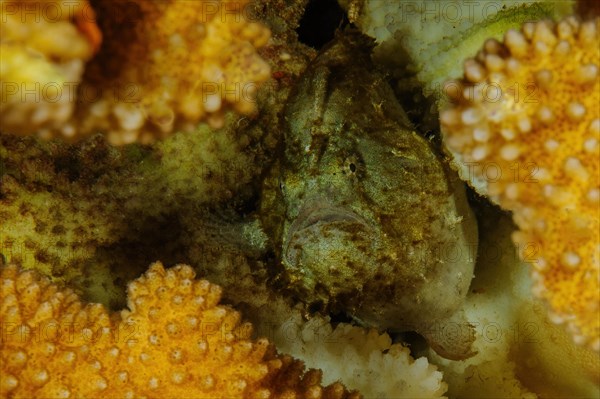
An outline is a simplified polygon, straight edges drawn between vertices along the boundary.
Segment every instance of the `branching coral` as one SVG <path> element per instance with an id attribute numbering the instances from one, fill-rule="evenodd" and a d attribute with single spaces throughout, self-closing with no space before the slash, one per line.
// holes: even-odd
<path id="1" fill-rule="evenodd" d="M 278 325 L 273 338 L 278 350 L 303 360 L 308 366 L 330 371 L 324 378 L 328 381 L 332 382 L 338 379 L 346 384 L 349 388 L 357 389 L 366 397 L 382 397 L 388 399 L 411 398 L 438 398 L 443 396 L 447 389 L 446 383 L 442 381 L 442 373 L 424 357 L 415 360 L 411 355 L 409 349 L 401 344 L 392 344 L 389 334 L 380 334 L 375 330 L 370 330 L 345 323 L 341 323 L 333 327 L 329 319 L 318 315 L 313 317 L 308 321 L 303 321 L 299 313 L 294 311 L 289 319 Z"/>
<path id="2" fill-rule="evenodd" d="M 513 211 L 514 219 L 520 230 L 513 237 L 523 259 L 532 263 L 536 294 L 550 302 L 555 323 L 566 323 L 575 341 L 600 351 L 600 320 L 598 316 L 600 299 L 600 207 L 600 107 L 600 57 L 599 18 L 582 23 L 572 17 L 555 24 L 546 21 L 525 24 L 521 31 L 510 30 L 502 42 L 489 40 L 475 58 L 465 61 L 465 78 L 454 86 L 450 84 L 453 106 L 442 113 L 440 117 L 447 146 L 454 155 L 464 177 L 478 190 L 506 209 Z"/>
<path id="3" fill-rule="evenodd" d="M 76 101 L 75 93 L 82 76 L 85 62 L 90 59 L 102 39 L 93 18 L 93 12 L 86 0 L 68 2 L 52 0 L 0 0 L 0 17 L 2 21 L 0 28 L 0 78 L 1 82 L 0 119 L 4 133 L 29 134 L 39 129 L 48 128 L 58 129 L 71 117 Z"/>
<path id="4" fill-rule="evenodd" d="M 575 0 L 558 1 L 550 0 L 508 0 L 504 1 L 486 0 L 474 2 L 467 1 L 423 0 L 413 1 L 341 0 L 349 10 L 350 18 L 366 33 L 377 40 L 378 45 L 374 52 L 375 60 L 393 71 L 398 96 L 405 105 L 422 130 L 438 131 L 438 104 L 444 100 L 443 83 L 448 77 L 459 76 L 463 55 L 475 53 L 485 39 L 492 37 L 499 38 L 510 28 L 516 28 L 525 22 L 547 18 L 559 18 L 572 13 L 575 5 Z"/>
<path id="5" fill-rule="evenodd" d="M 466 1 L 457 1 L 453 2 L 422 0 L 407 2 L 356 0 L 343 0 L 342 2 L 349 11 L 351 19 L 358 24 L 365 33 L 377 39 L 378 43 L 386 45 L 380 49 L 389 52 L 389 46 L 394 46 L 398 50 L 391 55 L 409 59 L 408 69 L 414 71 L 427 92 L 438 91 L 446 76 L 453 76 L 457 66 L 456 59 L 462 58 L 462 54 L 469 53 L 479 47 L 479 43 L 489 37 L 499 36 L 510 27 L 515 27 L 528 20 L 559 15 L 572 11 L 574 1 L 536 1 L 512 0 L 499 3 L 492 0 L 486 0 L 473 3 Z M 388 59 L 390 55 L 380 54 Z"/>
<path id="6" fill-rule="evenodd" d="M 86 2 L 67 3 L 47 0 L 22 2 L 3 2 L 2 9 L 8 18 L 6 44 L 3 37 L 3 81 L 14 82 L 19 90 L 12 92 L 2 116 L 5 131 L 26 134 L 37 133 L 43 137 L 60 136 L 64 138 L 77 138 L 100 131 L 108 134 L 110 143 L 121 144 L 139 140 L 147 142 L 180 129 L 193 130 L 197 122 L 205 119 L 214 127 L 224 126 L 224 111 L 231 108 L 244 115 L 255 113 L 257 87 L 270 77 L 270 66 L 257 54 L 256 49 L 264 46 L 270 38 L 270 30 L 254 20 L 249 0 L 151 1 L 146 0 L 99 2 L 94 3 L 102 33 L 96 28 L 94 13 Z M 24 99 L 22 84 L 36 85 L 38 96 L 46 106 L 32 115 L 32 102 Z M 67 19 L 69 14 L 60 8 L 68 7 L 74 22 L 53 20 L 47 14 L 54 11 L 49 5 L 58 9 Z M 98 55 L 87 65 L 83 84 L 77 87 L 85 62 L 98 47 L 101 36 L 105 38 Z M 28 49 L 36 50 L 46 57 L 60 60 L 60 70 L 39 60 Z M 78 105 L 74 116 L 70 114 L 76 96 Z M 18 12 L 11 11 L 14 4 L 20 7 Z M 32 4 L 38 11 L 30 15 Z M 19 67 L 24 64 L 30 65 L 24 71 Z M 34 18 L 43 22 L 32 23 Z"/>
<path id="7" fill-rule="evenodd" d="M 268 271 L 271 259 L 250 246 L 240 247 L 220 239 L 245 235 L 246 243 L 265 245 L 267 239 L 249 224 L 237 224 L 255 206 L 256 186 L 276 145 L 278 117 L 290 84 L 307 63 L 300 59 L 311 53 L 296 42 L 293 30 L 305 4 L 283 0 L 267 0 L 267 6 L 257 8 L 269 20 L 275 36 L 261 52 L 276 73 L 270 82 L 276 90 L 258 90 L 263 102 L 259 119 L 226 119 L 226 128 L 216 132 L 204 126 L 190 134 L 176 134 L 150 147 L 128 146 L 116 150 L 97 137 L 74 145 L 7 136 L 0 137 L 0 257 L 18 260 L 56 279 L 73 283 L 88 296 L 106 300 L 115 308 L 123 297 L 122 284 L 147 265 L 146 258 L 182 261 L 172 253 L 192 261 L 203 277 L 227 286 L 227 302 L 252 312 L 254 326 L 262 317 L 288 316 L 293 299 L 274 294 Z M 24 377 L 56 397 L 66 393 L 65 387 L 80 384 L 83 396 L 95 389 L 124 389 L 114 395 L 126 395 L 125 384 L 113 388 L 126 375 L 130 384 L 160 395 L 168 384 L 184 383 L 180 379 L 200 377 L 196 368 L 184 376 L 182 369 L 197 353 L 187 356 L 176 326 L 181 318 L 177 310 L 153 323 L 139 316 L 157 303 L 154 297 L 142 299 L 157 277 L 148 276 L 132 286 L 130 311 L 112 315 L 99 306 L 81 305 L 72 293 L 62 297 L 55 286 L 24 272 L 19 299 L 37 296 L 53 304 L 49 314 L 47 305 L 21 310 L 41 320 L 61 307 L 79 313 L 51 325 L 76 325 L 81 334 L 56 337 L 51 345 L 42 346 L 33 333 L 39 330 L 14 329 L 2 321 L 6 338 L 26 337 L 28 345 L 2 363 L 13 374 L 2 372 L 2 396 Z M 428 353 L 429 360 L 441 364 L 451 397 L 480 397 L 552 395 L 597 397 L 598 362 L 595 353 L 566 341 L 558 326 L 548 325 L 543 313 L 531 310 L 527 277 L 511 268 L 498 267 L 485 272 L 480 266 L 475 277 L 482 278 L 468 297 L 465 315 L 485 337 L 478 336 L 474 345 L 479 353 L 468 361 L 452 362 Z M 134 35 L 146 22 L 108 32 L 119 39 L 122 48 L 114 49 L 114 37 L 88 71 L 85 89 L 101 94 L 100 103 L 85 103 L 62 133 L 84 135 L 99 128 L 120 143 L 135 139 L 149 141 L 169 134 L 169 129 L 189 128 L 201 117 L 218 126 L 222 112 L 200 116 L 189 113 L 195 100 L 177 96 L 177 83 L 156 89 L 151 79 L 139 78 L 139 65 L 152 65 L 151 55 L 137 61 L 125 49 L 156 49 L 160 46 L 145 42 L 155 31 Z M 389 337 L 343 323 L 331 326 L 329 319 L 317 316 L 305 322 L 296 308 L 287 324 L 281 324 L 273 339 L 279 348 L 305 360 L 308 366 L 326 370 L 327 383 L 339 378 L 350 388 L 362 388 L 368 396 L 401 397 L 438 397 L 447 389 L 440 372 L 423 358 L 414 361 L 405 345 L 392 345 Z M 440 71 L 458 65 L 453 60 L 489 32 L 504 30 L 512 9 L 489 25 L 466 31 L 464 23 L 455 29 L 427 29 L 428 37 L 411 48 L 427 47 L 413 65 L 426 66 L 417 72 L 423 80 L 444 78 Z M 234 358 L 237 348 L 251 346 L 257 358 L 246 358 L 248 390 L 291 377 L 292 385 L 300 383 L 300 363 L 274 354 L 262 341 L 249 343 L 247 325 L 236 324 L 236 315 L 229 310 L 223 321 L 235 339 L 245 340 L 244 344 L 231 346 Z M 39 63 L 12 43 L 2 42 L 2 60 L 20 66 L 19 73 L 61 81 L 43 57 Z M 531 325 L 532 321 L 543 329 L 536 343 L 489 342 L 497 322 L 508 329 Z M 110 26 L 114 20 L 139 23 L 136 2 L 112 8 L 97 1 L 105 26 Z M 241 388 L 235 370 L 225 367 L 216 377 L 196 380 L 208 385 L 228 381 L 219 390 Z M 553 11 L 546 5 L 513 14 L 512 23 Z M 98 43 L 97 33 L 78 22 L 74 24 L 93 48 Z M 107 379 L 107 364 L 121 360 L 126 372 Z M 204 323 L 207 342 L 221 344 L 225 336 L 214 334 L 213 325 Z M 75 361 L 78 367 L 60 375 L 60 381 L 47 371 Z M 170 49 L 177 60 L 194 58 L 165 42 L 159 47 Z M 138 102 L 122 104 L 133 88 L 143 88 Z M 178 288 L 170 287 L 169 272 L 157 273 L 168 289 L 187 290 L 187 283 Z M 15 371 L 27 353 L 31 367 L 21 376 Z M 422 45 L 452 30 L 440 47 Z M 485 226 L 489 241 L 509 234 Z M 125 343 L 141 331 L 150 340 Z M 419 30 L 409 30 L 402 42 L 410 44 Z M 303 379 L 310 386 L 319 375 L 311 371 Z M 159 105 L 158 109 L 143 109 L 144 99 Z M 399 3 L 373 1 L 368 4 L 398 7 Z M 139 130 L 122 128 L 128 123 L 143 123 Z M 174 62 L 176 70 L 200 67 Z M 247 112 L 222 99 L 221 106 Z M 15 298 L 2 298 L 2 305 L 13 306 Z M 141 7 L 164 7 L 160 2 L 148 2 Z M 172 18 L 150 12 L 158 22 Z M 203 296 L 207 302 L 214 301 L 214 290 Z M 274 300 L 285 302 L 283 309 L 275 309 Z M 145 361 L 159 366 L 150 370 L 142 366 Z M 391 28 L 400 25 L 387 19 L 384 26 Z M 422 29 L 417 17 L 407 22 Z M 209 359 L 214 367 L 223 353 Z M 512 290 L 518 290 L 522 298 L 514 300 Z M 165 327 L 163 337 L 151 331 Z M 123 61 L 127 71 L 113 67 Z M 159 98 L 162 88 L 171 97 Z M 416 359 L 420 345 L 412 345 Z M 161 351 L 150 351 L 154 341 Z M 565 358 L 571 367 L 561 370 Z M 104 80 L 117 87 L 102 87 Z M 281 361 L 278 372 L 272 365 Z M 136 119 L 142 109 L 143 121 Z"/>
<path id="8" fill-rule="evenodd" d="M 112 316 L 99 304 L 82 304 L 72 290 L 59 288 L 32 271 L 20 271 L 15 265 L 2 268 L 2 306 L 0 312 L 3 330 L 1 353 L 2 395 L 58 398 L 71 396 L 124 398 L 142 396 L 165 397 L 225 398 L 235 397 L 260 398 L 358 398 L 358 393 L 350 394 L 338 383 L 322 388 L 320 371 L 310 370 L 305 373 L 301 362 L 277 354 L 267 340 L 251 341 L 251 324 L 240 322 L 240 314 L 227 306 L 219 305 L 221 289 L 205 280 L 194 280 L 195 274 L 190 267 L 181 265 L 165 271 L 161 263 L 154 263 L 146 274 L 128 286 L 128 309 Z"/>
<path id="9" fill-rule="evenodd" d="M 147 142 L 157 137 L 163 137 L 178 129 L 191 130 L 198 121 L 205 120 L 215 127 L 224 125 L 224 111 L 230 108 L 246 116 L 256 110 L 255 97 L 258 86 L 270 76 L 270 66 L 257 54 L 256 49 L 265 45 L 270 37 L 270 29 L 253 20 L 249 0 L 197 1 L 137 1 L 99 2 L 95 4 L 105 40 L 99 55 L 89 64 L 81 92 L 94 93 L 84 98 L 74 125 L 78 134 L 87 134 L 99 130 L 108 133 L 109 141 L 119 144 L 140 140 Z"/>

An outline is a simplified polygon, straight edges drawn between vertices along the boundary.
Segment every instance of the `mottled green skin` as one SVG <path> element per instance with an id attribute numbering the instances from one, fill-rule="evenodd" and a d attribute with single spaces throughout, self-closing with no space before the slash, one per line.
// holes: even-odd
<path id="1" fill-rule="evenodd" d="M 318 309 L 347 312 L 364 323 L 383 329 L 429 331 L 433 323 L 450 319 L 462 303 L 472 278 L 477 241 L 476 224 L 464 198 L 464 187 L 455 181 L 427 141 L 415 133 L 385 80 L 374 71 L 369 56 L 370 43 L 356 34 L 345 34 L 320 53 L 304 73 L 288 100 L 284 117 L 284 154 L 277 176 L 277 198 L 264 201 L 264 213 L 272 213 L 279 198 L 284 217 L 282 221 L 267 217 L 265 223 L 271 237 L 276 237 L 276 252 L 284 267 L 283 274 L 288 286 L 298 298 Z M 450 356 L 461 357 L 451 349 L 445 350 Z"/>

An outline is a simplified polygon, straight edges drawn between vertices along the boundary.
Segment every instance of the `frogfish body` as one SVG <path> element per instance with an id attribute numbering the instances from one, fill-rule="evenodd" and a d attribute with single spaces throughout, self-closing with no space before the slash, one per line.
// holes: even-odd
<path id="1" fill-rule="evenodd" d="M 450 358 L 463 358 L 469 356 L 471 338 L 460 334 L 450 337 L 442 332 L 448 323 L 463 322 L 459 309 L 466 295 L 472 278 L 477 246 L 477 225 L 466 201 L 465 189 L 428 142 L 416 133 L 389 85 L 371 64 L 368 40 L 351 31 L 340 35 L 313 60 L 290 95 L 283 118 L 284 148 L 277 175 L 277 195 L 284 217 L 275 223 L 267 221 L 264 226 L 276 237 L 276 250 L 288 288 L 311 309 L 347 313 L 363 324 L 393 331 L 416 331 L 422 334 L 439 353 Z"/>

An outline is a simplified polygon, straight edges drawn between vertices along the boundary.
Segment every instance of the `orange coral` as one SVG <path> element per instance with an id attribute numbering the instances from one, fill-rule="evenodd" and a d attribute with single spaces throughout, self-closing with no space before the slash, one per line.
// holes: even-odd
<path id="1" fill-rule="evenodd" d="M 195 274 L 189 266 L 179 265 L 166 271 L 160 263 L 154 263 L 146 274 L 128 286 L 128 309 L 112 316 L 99 304 L 82 304 L 72 290 L 59 288 L 32 271 L 21 271 L 15 266 L 2 267 L 2 283 L 0 317 L 2 327 L 0 392 L 3 397 L 102 397 L 119 398 L 142 397 L 251 398 L 357 398 L 359 394 L 350 394 L 338 383 L 325 388 L 320 386 L 320 371 L 310 370 L 305 373 L 303 364 L 287 356 L 278 355 L 266 339 L 255 341 L 250 340 L 251 324 L 240 322 L 240 314 L 227 306 L 219 305 L 221 288 L 204 280 L 194 280 Z"/>
<path id="2" fill-rule="evenodd" d="M 78 30 L 85 36 L 92 47 L 94 53 L 97 53 L 102 42 L 102 33 L 96 23 L 96 17 L 95 13 L 91 7 L 87 7 L 78 9 L 74 16 L 74 20 Z"/>
<path id="3" fill-rule="evenodd" d="M 571 16 L 556 24 L 547 21 L 525 24 L 520 31 L 508 31 L 503 43 L 489 39 L 475 58 L 465 61 L 465 79 L 447 85 L 453 104 L 440 115 L 445 142 L 455 157 L 464 177 L 478 190 L 506 209 L 513 211 L 514 219 L 520 230 L 513 237 L 523 259 L 532 263 L 536 294 L 549 301 L 554 322 L 566 323 L 576 342 L 583 343 L 596 350 L 600 350 L 600 319 L 599 315 L 600 291 L 600 207 L 600 73 L 600 18 L 582 22 Z"/>
<path id="4" fill-rule="evenodd" d="M 203 120 L 215 127 L 223 126 L 225 110 L 232 109 L 242 114 L 251 114 L 256 110 L 255 97 L 258 86 L 270 76 L 270 66 L 257 54 L 257 49 L 264 46 L 270 38 L 270 29 L 252 19 L 250 0 L 149 1 L 145 0 L 97 2 L 95 6 L 104 40 L 100 53 L 88 66 L 81 92 L 89 95 L 80 97 L 82 105 L 75 123 L 79 135 L 94 133 L 99 130 L 107 133 L 110 141 L 117 145 L 137 140 L 148 142 L 158 137 L 163 137 L 178 129 L 193 130 L 196 123 Z"/>
<path id="5" fill-rule="evenodd" d="M 101 40 L 98 28 L 91 17 L 93 13 L 87 0 L 71 1 L 45 0 L 0 0 L 0 79 L 1 83 L 0 114 L 0 123 L 3 133 L 28 134 L 45 129 L 58 128 L 71 118 L 76 103 L 75 90 L 82 77 L 85 63 L 90 59 Z"/>
<path id="6" fill-rule="evenodd" d="M 66 139 L 74 139 L 99 132 L 106 133 L 112 144 L 123 144 L 135 141 L 150 142 L 180 129 L 192 131 L 198 122 L 206 121 L 213 127 L 223 127 L 225 111 L 230 109 L 248 116 L 256 111 L 255 97 L 259 86 L 270 77 L 270 66 L 257 54 L 257 49 L 266 45 L 270 37 L 270 29 L 253 19 L 251 0 L 209 0 L 183 1 L 113 0 L 109 2 L 95 1 L 93 10 L 85 0 L 70 3 L 53 0 L 3 0 L 1 14 L 4 21 L 0 30 L 3 34 L 2 51 L 10 56 L 1 69 L 3 80 L 11 84 L 7 104 L 0 104 L 0 110 L 4 129 L 8 132 L 22 134 L 36 134 L 44 138 L 59 136 Z M 31 86 L 38 89 L 37 98 L 50 97 L 44 109 L 38 111 L 40 101 L 24 101 L 33 97 Z M 83 82 L 78 86 L 85 62 L 96 52 L 96 56 L 86 64 Z M 40 55 L 47 57 L 54 68 L 40 63 Z M 18 57 L 11 51 L 15 44 L 20 45 Z M 30 86 L 20 86 L 24 79 Z"/>

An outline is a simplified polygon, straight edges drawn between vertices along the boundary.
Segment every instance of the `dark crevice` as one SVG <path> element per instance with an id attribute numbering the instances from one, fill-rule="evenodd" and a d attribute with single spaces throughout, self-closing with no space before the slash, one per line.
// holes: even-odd
<path id="1" fill-rule="evenodd" d="M 300 21 L 300 24 L 296 31 L 298 33 L 300 42 L 318 50 L 334 38 L 336 30 L 345 27 L 348 23 L 346 15 L 344 11 L 338 4 L 336 0 L 310 0 Z"/>

